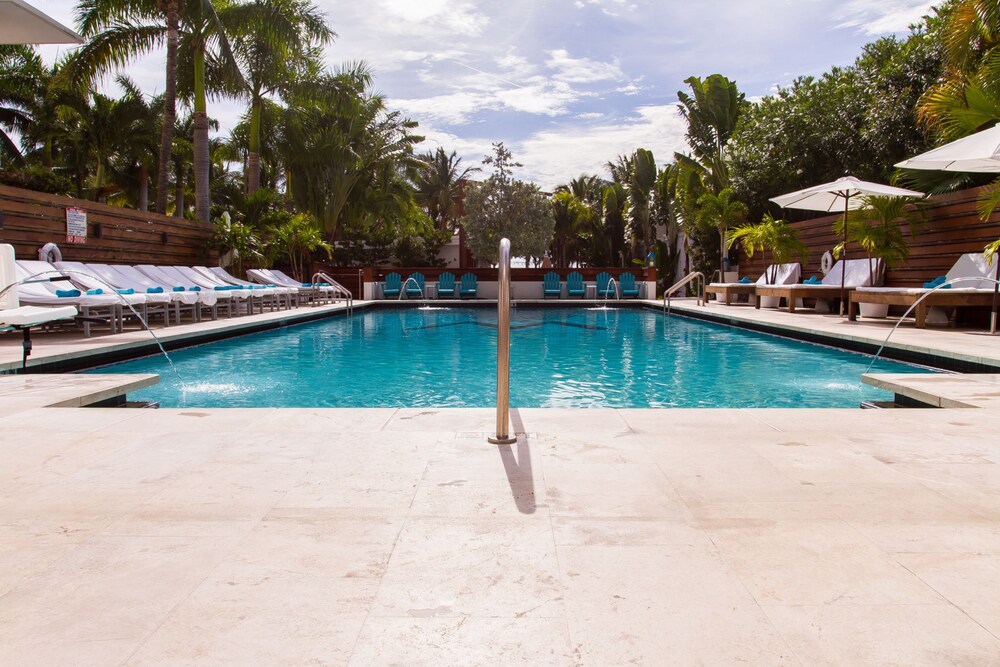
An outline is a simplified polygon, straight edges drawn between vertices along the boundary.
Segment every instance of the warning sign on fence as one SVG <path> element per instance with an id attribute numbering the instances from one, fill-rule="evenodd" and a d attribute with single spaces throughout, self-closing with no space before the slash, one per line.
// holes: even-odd
<path id="1" fill-rule="evenodd" d="M 86 210 L 66 207 L 67 243 L 78 244 L 85 244 L 87 241 L 87 214 Z"/>

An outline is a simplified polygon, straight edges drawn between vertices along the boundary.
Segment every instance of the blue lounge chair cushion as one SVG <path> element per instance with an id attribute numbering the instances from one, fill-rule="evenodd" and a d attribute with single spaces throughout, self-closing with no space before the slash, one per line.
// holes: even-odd
<path id="1" fill-rule="evenodd" d="M 135 294 L 135 292 L 134 288 L 128 288 L 126 289 L 118 289 L 117 292 L 118 294 L 127 295 L 131 295 Z"/>
<path id="2" fill-rule="evenodd" d="M 184 287 L 182 286 L 173 286 L 172 291 L 177 292 L 182 292 L 186 291 Z"/>
<path id="3" fill-rule="evenodd" d="M 200 292 L 202 288 L 199 286 L 193 286 L 195 287 L 191 287 L 189 291 Z"/>
<path id="4" fill-rule="evenodd" d="M 742 284 L 749 284 L 753 282 L 749 277 L 744 276 L 744 277 L 739 280 L 738 282 Z"/>
<path id="5" fill-rule="evenodd" d="M 309 288 L 313 287 L 312 283 L 301 283 L 301 287 L 305 288 Z"/>
<path id="6" fill-rule="evenodd" d="M 227 286 L 215 286 L 214 289 L 216 291 L 229 291 L 234 288 Z"/>
<path id="7" fill-rule="evenodd" d="M 103 295 L 105 291 L 101 288 L 96 288 L 94 289 L 90 289 L 86 291 L 87 295 Z"/>
<path id="8" fill-rule="evenodd" d="M 146 293 L 155 294 L 159 294 L 164 292 L 164 291 L 163 287 L 158 286 L 156 287 L 149 287 L 146 289 Z"/>
<path id="9" fill-rule="evenodd" d="M 803 284 L 815 285 L 816 284 L 821 284 L 822 281 L 816 276 L 812 276 L 808 279 L 803 281 Z"/>
<path id="10" fill-rule="evenodd" d="M 72 298 L 81 296 L 81 291 L 76 289 L 70 289 L 68 290 L 56 290 L 57 297 Z"/>

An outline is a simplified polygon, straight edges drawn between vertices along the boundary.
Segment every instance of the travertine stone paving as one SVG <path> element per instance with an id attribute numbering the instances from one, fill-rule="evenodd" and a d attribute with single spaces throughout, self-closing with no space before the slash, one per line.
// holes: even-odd
<path id="1" fill-rule="evenodd" d="M 518 444 L 500 448 L 484 442 L 495 418 L 491 410 L 165 410 L 18 408 L 0 414 L 0 665 L 322 664 L 337 665 L 730 665 L 1000 665 L 1000 448 L 996 410 L 513 410 Z"/>

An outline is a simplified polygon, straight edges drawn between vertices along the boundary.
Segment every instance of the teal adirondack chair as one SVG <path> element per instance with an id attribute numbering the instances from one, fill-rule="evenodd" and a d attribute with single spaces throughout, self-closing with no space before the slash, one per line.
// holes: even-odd
<path id="1" fill-rule="evenodd" d="M 559 275 L 555 272 L 548 272 L 543 279 L 543 298 L 547 298 L 553 296 L 557 298 L 561 298 L 562 289 Z"/>
<path id="2" fill-rule="evenodd" d="M 410 275 L 405 284 L 405 293 L 408 299 L 414 297 L 423 297 L 425 288 L 425 276 L 421 273 L 417 272 Z"/>
<path id="3" fill-rule="evenodd" d="M 442 298 L 446 297 L 450 298 L 454 298 L 456 289 L 455 276 L 449 272 L 441 273 L 438 279 L 437 290 L 437 297 Z"/>
<path id="4" fill-rule="evenodd" d="M 478 288 L 478 284 L 476 275 L 471 273 L 467 273 L 462 275 L 460 282 L 460 298 L 467 298 L 465 297 L 477 298 Z"/>
<path id="5" fill-rule="evenodd" d="M 567 275 L 567 296 L 572 297 L 577 296 L 584 299 L 586 290 L 582 275 L 576 272 L 573 272 Z"/>
<path id="6" fill-rule="evenodd" d="M 612 276 L 606 272 L 601 272 L 596 276 L 597 296 L 598 298 L 616 296 L 615 290 L 611 285 Z"/>
<path id="7" fill-rule="evenodd" d="M 401 278 L 400 274 L 394 272 L 386 275 L 385 281 L 382 286 L 382 290 L 383 296 L 387 298 L 392 297 L 399 297 L 401 290 Z"/>
<path id="8" fill-rule="evenodd" d="M 626 297 L 638 298 L 640 292 L 640 288 L 636 283 L 635 276 L 630 273 L 622 273 L 619 278 L 619 284 L 621 296 Z"/>

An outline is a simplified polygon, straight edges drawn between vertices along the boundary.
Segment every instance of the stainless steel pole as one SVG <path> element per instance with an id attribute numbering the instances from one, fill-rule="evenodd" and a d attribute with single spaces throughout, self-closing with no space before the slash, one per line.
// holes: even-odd
<path id="1" fill-rule="evenodd" d="M 488 438 L 489 442 L 495 444 L 513 444 L 517 439 L 509 435 L 509 362 L 510 340 L 510 241 L 506 237 L 500 240 L 499 251 L 498 283 L 497 388 L 496 434 Z"/>

